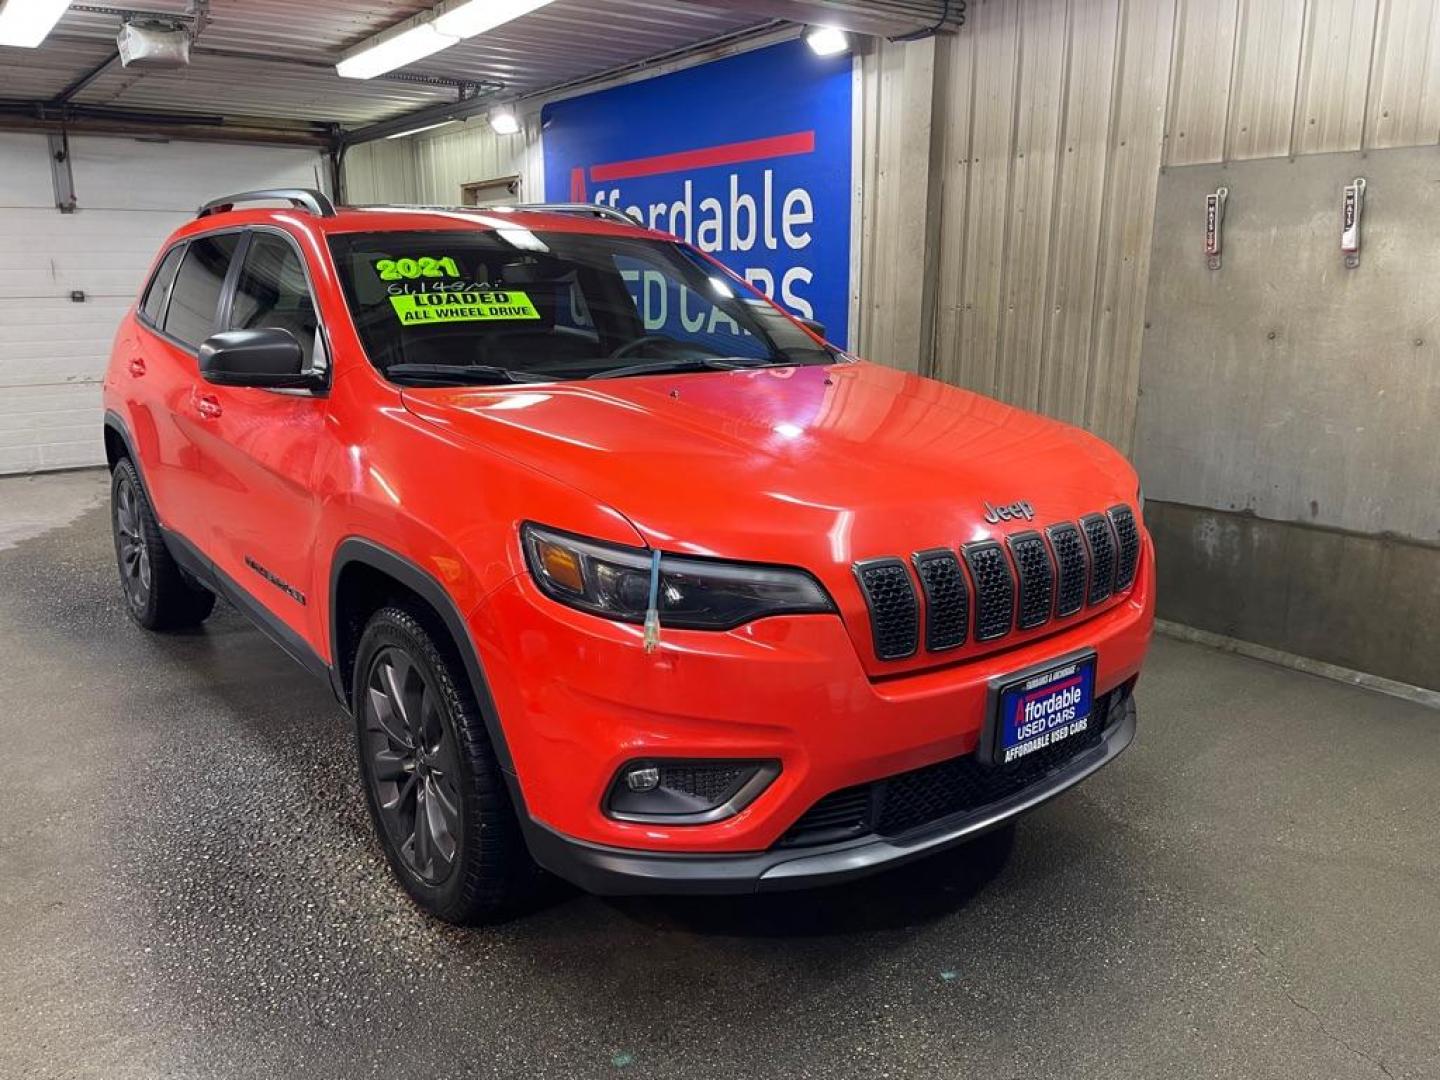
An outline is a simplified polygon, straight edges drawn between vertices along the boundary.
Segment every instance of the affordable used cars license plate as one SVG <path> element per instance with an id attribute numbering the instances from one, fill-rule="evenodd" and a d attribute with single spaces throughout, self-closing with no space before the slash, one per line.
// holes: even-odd
<path id="1" fill-rule="evenodd" d="M 992 684 L 991 699 L 994 703 L 981 755 L 992 764 L 1002 766 L 1020 763 L 1033 753 L 1083 735 L 1092 721 L 1096 658 L 1092 651 L 998 680 Z"/>

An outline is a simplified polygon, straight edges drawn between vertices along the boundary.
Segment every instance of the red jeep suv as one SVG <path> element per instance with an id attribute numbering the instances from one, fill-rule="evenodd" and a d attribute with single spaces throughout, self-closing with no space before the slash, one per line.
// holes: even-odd
<path id="1" fill-rule="evenodd" d="M 794 319 L 704 253 L 602 207 L 570 204 L 511 208 L 337 208 L 321 193 L 298 189 L 227 196 L 172 235 L 116 340 L 103 391 L 117 563 L 129 615 L 152 631 L 197 625 L 222 595 L 330 686 L 354 719 L 363 788 L 394 874 L 422 907 L 448 921 L 473 922 L 514 910 L 544 869 L 600 893 L 741 892 L 831 883 L 930 854 L 1007 823 L 1113 760 L 1134 737 L 1134 686 L 1153 625 L 1154 571 L 1134 470 L 1111 447 L 1082 431 L 928 379 L 857 360 L 825 342 L 819 325 Z"/>

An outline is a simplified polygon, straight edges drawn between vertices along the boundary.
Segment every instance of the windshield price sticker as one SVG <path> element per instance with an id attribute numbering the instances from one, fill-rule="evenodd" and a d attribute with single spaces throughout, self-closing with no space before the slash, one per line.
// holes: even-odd
<path id="1" fill-rule="evenodd" d="M 526 293 L 518 291 L 432 292 L 390 296 L 389 300 L 400 322 L 405 325 L 429 323 L 501 320 L 536 320 L 541 317 Z"/>
<path id="2" fill-rule="evenodd" d="M 453 257 L 440 257 L 420 256 L 415 258 L 380 259 L 375 262 L 375 269 L 381 281 L 396 281 L 420 278 L 457 278 L 462 275 Z"/>

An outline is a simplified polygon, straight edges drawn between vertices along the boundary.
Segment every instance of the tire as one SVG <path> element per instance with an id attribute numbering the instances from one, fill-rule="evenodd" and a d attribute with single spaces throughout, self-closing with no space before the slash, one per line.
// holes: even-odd
<path id="1" fill-rule="evenodd" d="M 446 922 L 464 925 L 495 921 L 521 911 L 534 896 L 542 875 L 529 856 L 480 708 L 469 689 L 460 658 L 446 634 L 428 629 L 429 620 L 403 607 L 391 606 L 379 610 L 368 622 L 358 646 L 352 686 L 357 747 L 365 795 L 373 821 L 393 873 L 418 906 Z"/>
<path id="2" fill-rule="evenodd" d="M 134 465 L 128 458 L 121 458 L 113 469 L 111 492 L 111 521 L 121 587 L 127 613 L 140 626 L 153 631 L 168 631 L 196 626 L 208 616 L 214 607 L 215 595 L 188 578 L 172 558 Z"/>

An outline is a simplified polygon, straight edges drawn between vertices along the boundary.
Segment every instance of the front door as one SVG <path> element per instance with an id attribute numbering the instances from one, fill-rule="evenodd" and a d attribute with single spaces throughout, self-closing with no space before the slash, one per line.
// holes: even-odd
<path id="1" fill-rule="evenodd" d="M 327 431 L 328 398 L 307 392 L 217 386 L 202 380 L 196 383 L 194 410 L 204 437 L 200 439 L 210 510 L 204 547 L 217 568 L 323 656 L 316 590 L 322 588 L 315 551 L 319 512 L 314 483 L 326 450 L 334 444 Z M 221 302 L 222 329 L 282 328 L 294 334 L 312 367 L 327 365 L 324 343 L 302 256 L 289 238 L 274 231 L 252 231 L 240 254 L 241 263 L 228 303 Z"/>

